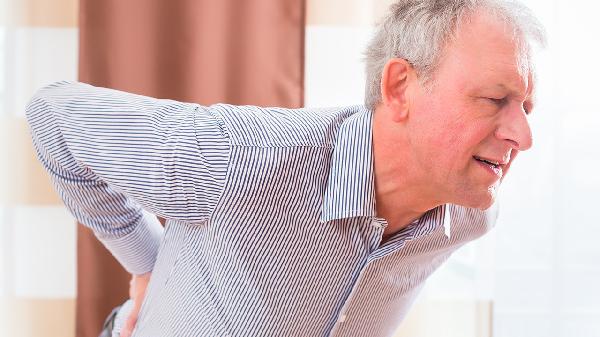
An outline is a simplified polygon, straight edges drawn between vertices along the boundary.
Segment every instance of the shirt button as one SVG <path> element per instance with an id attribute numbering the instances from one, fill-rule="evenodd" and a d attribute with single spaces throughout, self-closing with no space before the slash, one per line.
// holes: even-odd
<path id="1" fill-rule="evenodd" d="M 345 321 L 347 316 L 344 314 L 343 314 L 339 316 L 338 321 L 340 323 L 346 322 Z"/>

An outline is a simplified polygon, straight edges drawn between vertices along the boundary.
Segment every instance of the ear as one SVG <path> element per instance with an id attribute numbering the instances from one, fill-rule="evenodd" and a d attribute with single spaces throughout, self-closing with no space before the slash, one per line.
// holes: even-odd
<path id="1" fill-rule="evenodd" d="M 409 108 L 408 89 L 409 77 L 412 67 L 405 59 L 397 58 L 393 58 L 388 61 L 384 67 L 381 80 L 381 86 L 382 102 L 392 114 L 392 119 L 397 122 L 400 122 L 408 117 Z"/>

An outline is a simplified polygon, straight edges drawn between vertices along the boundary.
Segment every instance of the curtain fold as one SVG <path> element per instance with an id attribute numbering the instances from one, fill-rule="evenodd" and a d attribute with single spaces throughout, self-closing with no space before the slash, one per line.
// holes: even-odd
<path id="1" fill-rule="evenodd" d="M 161 98 L 200 103 L 206 105 L 220 102 L 269 106 L 299 107 L 303 105 L 304 79 L 304 48 L 305 0 L 223 0 L 219 1 L 199 0 L 146 1 L 138 0 L 123 1 L 113 0 L 98 1 L 80 0 L 79 33 L 79 80 L 91 84 Z M 113 307 L 127 299 L 129 276 L 96 239 L 89 229 L 78 225 L 78 270 L 76 336 L 97 337 L 104 319 Z"/>

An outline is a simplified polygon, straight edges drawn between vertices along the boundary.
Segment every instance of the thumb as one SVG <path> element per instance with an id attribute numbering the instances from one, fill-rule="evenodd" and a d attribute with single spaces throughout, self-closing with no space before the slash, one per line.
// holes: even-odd
<path id="1" fill-rule="evenodd" d="M 138 317 L 145 295 L 146 289 L 151 275 L 150 271 L 149 273 L 138 275 L 133 276 L 130 282 L 130 297 L 133 301 L 133 306 L 128 316 L 122 329 L 121 330 L 120 337 L 130 337 L 134 330 L 137 323 Z"/>

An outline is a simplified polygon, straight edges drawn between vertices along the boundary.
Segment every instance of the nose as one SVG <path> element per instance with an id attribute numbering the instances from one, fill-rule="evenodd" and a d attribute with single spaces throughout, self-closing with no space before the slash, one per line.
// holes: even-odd
<path id="1" fill-rule="evenodd" d="M 508 142 L 513 149 L 521 151 L 524 151 L 528 149 L 532 146 L 532 135 L 530 126 L 526 115 L 522 107 L 506 108 L 502 116 L 496 131 L 496 137 L 504 141 Z"/>

